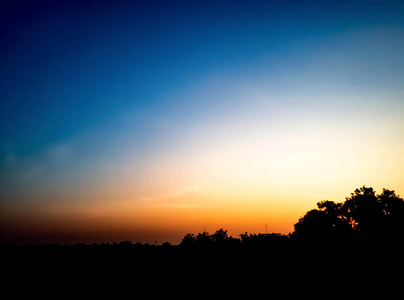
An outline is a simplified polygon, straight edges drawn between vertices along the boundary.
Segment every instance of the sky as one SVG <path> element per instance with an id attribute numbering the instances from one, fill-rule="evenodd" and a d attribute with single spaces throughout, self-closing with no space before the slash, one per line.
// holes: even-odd
<path id="1" fill-rule="evenodd" d="M 371 186 L 380 194 L 384 187 L 404 196 L 404 1 L 233 1 L 18 1 L 5 0 L 0 6 L 0 242 L 62 243 L 131 241 L 146 243 L 179 243 L 185 234 L 226 229 L 235 237 L 244 232 L 254 233 L 273 232 L 286 234 L 293 231 L 293 224 L 318 202 L 326 199 L 341 202 L 359 186 Z"/>

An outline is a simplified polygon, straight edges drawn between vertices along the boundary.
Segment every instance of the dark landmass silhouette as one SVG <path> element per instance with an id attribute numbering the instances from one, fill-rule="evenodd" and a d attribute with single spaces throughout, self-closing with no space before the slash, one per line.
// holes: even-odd
<path id="1" fill-rule="evenodd" d="M 126 251 L 130 249 L 153 251 L 165 251 L 170 248 L 222 248 L 275 247 L 284 247 L 288 245 L 326 243 L 353 243 L 379 241 L 401 243 L 404 237 L 404 200 L 392 190 L 384 189 L 381 194 L 376 194 L 373 188 L 364 186 L 357 189 L 341 203 L 326 200 L 317 203 L 318 208 L 308 211 L 294 226 L 294 231 L 286 235 L 277 233 L 255 234 L 244 233 L 236 237 L 229 236 L 226 230 L 222 228 L 211 234 L 205 231 L 196 235 L 192 233 L 186 234 L 179 245 L 171 245 L 168 241 L 160 245 L 141 244 L 128 241 L 87 245 L 82 243 L 69 246 L 65 246 L 53 244 L 45 244 L 37 245 L 33 244 L 15 245 L 7 243 L 0 245 L 3 249 L 24 249 L 35 250 L 40 248 L 47 249 L 66 249 L 70 248 L 74 251 L 92 248 L 99 251 L 107 249 Z"/>
<path id="2" fill-rule="evenodd" d="M 194 234 L 188 232 L 177 246 L 167 242 L 160 245 L 141 244 L 128 241 L 110 243 L 65 245 L 49 244 L 26 244 L 22 245 L 4 244 L 0 246 L 2 265 L 10 268 L 15 272 L 20 268 L 32 270 L 46 270 L 47 274 L 60 270 L 77 272 L 77 269 L 95 272 L 113 272 L 124 269 L 151 274 L 157 270 L 180 270 L 184 272 L 202 273 L 217 270 L 228 273 L 237 272 L 241 269 L 247 272 L 251 268 L 268 268 L 281 273 L 287 270 L 309 270 L 315 265 L 328 270 L 354 267 L 356 273 L 359 264 L 368 268 L 397 265 L 403 262 L 404 240 L 404 201 L 392 190 L 383 189 L 382 194 L 376 194 L 373 189 L 363 186 L 352 193 L 344 202 L 322 201 L 316 204 L 318 208 L 308 211 L 294 226 L 294 230 L 291 234 L 267 233 L 252 234 L 246 232 L 238 237 L 229 236 L 227 230 L 221 228 L 212 234 L 205 232 Z"/>
<path id="3" fill-rule="evenodd" d="M 155 297 L 172 294 L 188 297 L 204 296 L 217 298 L 244 297 L 253 298 L 269 293 L 292 297 L 308 292 L 319 297 L 329 297 L 362 298 L 377 291 L 385 297 L 396 295 L 401 291 L 402 270 L 404 266 L 404 202 L 394 191 L 384 190 L 382 194 L 376 195 L 373 189 L 362 186 L 342 203 L 327 201 L 318 202 L 317 208 L 306 213 L 295 225 L 294 232 L 287 235 L 275 233 L 263 234 L 244 233 L 236 237 L 229 236 L 226 229 L 219 229 L 212 234 L 205 232 L 194 234 L 188 232 L 177 246 L 167 242 L 161 245 L 144 244 L 131 242 L 64 245 L 50 244 L 0 245 L 0 261 L 3 278 L 4 293 L 10 291 L 7 295 L 37 295 L 55 297 L 68 294 L 74 297 L 94 297 L 100 294 L 118 297 L 123 294 L 148 295 Z"/>

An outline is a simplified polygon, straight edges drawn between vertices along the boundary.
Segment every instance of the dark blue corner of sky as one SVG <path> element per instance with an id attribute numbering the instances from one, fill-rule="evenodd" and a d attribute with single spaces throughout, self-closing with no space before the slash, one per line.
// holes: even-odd
<path id="1" fill-rule="evenodd" d="M 128 109 L 158 109 L 165 93 L 185 86 L 217 71 L 227 70 L 231 72 L 259 57 L 300 50 L 290 48 L 290 44 L 304 38 L 320 39 L 335 31 L 371 23 L 402 22 L 402 1 L 183 1 L 9 1 L 0 2 L 0 85 L 1 101 L 0 105 L 1 139 L 0 155 L 11 151 L 20 155 L 37 150 L 47 144 L 103 122 L 112 116 Z"/>

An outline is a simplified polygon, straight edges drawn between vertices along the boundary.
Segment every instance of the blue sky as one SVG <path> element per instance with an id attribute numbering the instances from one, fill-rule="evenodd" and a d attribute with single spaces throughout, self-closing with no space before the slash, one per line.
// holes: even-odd
<path id="1" fill-rule="evenodd" d="M 379 173 L 369 179 L 370 183 L 382 184 L 383 173 L 396 166 L 402 171 L 401 159 L 394 157 L 403 147 L 404 74 L 404 2 L 398 1 L 50 1 L 3 1 L 0 10 L 0 82 L 0 120 L 0 181 L 2 207 L 10 208 L 19 203 L 31 203 L 31 207 L 44 201 L 74 203 L 88 197 L 95 203 L 109 193 L 118 197 L 154 197 L 158 193 L 174 194 L 205 182 L 208 187 L 215 180 L 226 185 L 243 180 L 260 190 L 256 183 L 257 173 L 280 174 L 279 168 L 296 172 L 298 168 L 279 164 L 283 152 L 306 160 L 315 144 L 325 151 L 324 161 L 332 157 L 324 141 L 340 150 L 344 168 L 360 169 L 359 175 L 338 181 L 345 188 L 364 183 L 360 175 Z M 263 169 L 265 152 L 279 158 L 274 169 Z M 363 149 L 374 147 L 375 140 L 387 145 L 360 159 Z M 392 161 L 369 170 L 365 167 L 369 162 L 387 157 Z M 392 176 L 393 188 L 402 189 L 402 177 Z M 108 186 L 98 195 L 85 192 L 99 186 Z M 297 149 L 271 153 L 280 145 Z M 240 170 L 230 166 L 240 163 Z M 349 138 L 354 142 L 349 151 Z M 308 192 L 308 196 L 324 196 Z M 258 163 L 251 159 L 256 154 Z M 68 197 L 69 190 L 76 196 Z"/>
<path id="2" fill-rule="evenodd" d="M 399 2 L 362 2 L 362 4 L 299 3 L 286 1 L 242 2 L 221 2 L 217 4 L 201 1 L 190 2 L 123 2 L 116 4 L 105 2 L 98 4 L 90 2 L 25 2 L 3 3 L 2 92 L 3 96 L 2 107 L 3 117 L 6 121 L 5 140 L 14 151 L 23 155 L 40 149 L 46 144 L 68 136 L 75 132 L 101 123 L 125 110 L 162 109 L 169 112 L 176 109 L 176 103 L 167 103 L 164 99 L 164 94 L 181 91 L 218 73 L 223 76 L 236 74 L 248 78 L 258 71 L 272 73 L 276 77 L 306 60 L 328 41 L 355 58 L 368 58 L 367 67 L 378 64 L 370 59 L 379 59 L 386 52 L 394 50 L 370 42 L 367 50 L 360 44 L 356 50 L 332 38 L 352 29 L 371 27 L 380 25 L 400 28 L 403 20 Z M 362 80 L 371 84 L 372 77 L 382 77 L 367 73 L 361 73 Z M 262 62 L 267 65 L 257 70 L 256 64 Z M 381 39 L 394 39 L 399 37 L 387 35 Z M 379 46 L 380 53 L 370 47 Z M 397 78 L 386 78 L 393 81 Z"/>

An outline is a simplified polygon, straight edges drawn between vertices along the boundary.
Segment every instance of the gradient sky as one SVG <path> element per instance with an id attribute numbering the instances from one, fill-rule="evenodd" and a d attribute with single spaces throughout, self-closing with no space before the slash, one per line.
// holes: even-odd
<path id="1" fill-rule="evenodd" d="M 364 185 L 374 187 L 379 194 L 384 187 L 404 196 L 404 1 L 86 1 L 8 1 L 0 3 L 0 242 L 57 242 L 61 243 L 117 241 L 127 240 L 151 243 L 169 241 L 177 244 L 186 233 L 213 232 L 222 226 L 235 236 L 246 231 L 290 233 L 299 218 L 319 201 L 327 199 L 341 202 L 356 188 Z"/>

